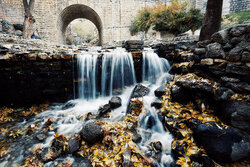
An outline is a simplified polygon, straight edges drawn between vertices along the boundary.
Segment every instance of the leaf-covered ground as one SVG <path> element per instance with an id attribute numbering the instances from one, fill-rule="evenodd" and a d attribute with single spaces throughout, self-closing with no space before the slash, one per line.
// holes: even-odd
<path id="1" fill-rule="evenodd" d="M 123 166 L 153 166 L 152 162 L 133 140 L 134 132 L 138 124 L 139 115 L 143 113 L 143 102 L 138 99 L 133 99 L 131 102 L 133 108 L 133 112 L 131 114 L 127 114 L 123 120 L 118 122 L 113 122 L 105 120 L 98 120 L 97 122 L 102 128 L 104 132 L 104 137 L 102 141 L 93 145 L 89 145 L 83 141 L 80 142 L 80 147 L 76 154 L 81 157 L 88 158 L 92 166 L 104 166 L 108 167 Z M 229 127 L 218 119 L 214 114 L 214 111 L 210 109 L 211 108 L 197 99 L 197 103 L 201 105 L 199 109 L 191 102 L 185 105 L 171 101 L 171 93 L 170 89 L 178 80 L 185 80 L 199 82 L 210 83 L 216 92 L 217 84 L 214 82 L 209 81 L 192 74 L 188 74 L 183 76 L 178 76 L 172 81 L 168 83 L 165 95 L 162 97 L 163 107 L 157 111 L 165 116 L 165 123 L 166 131 L 169 131 L 173 133 L 174 139 L 172 143 L 172 149 L 178 156 L 174 165 L 186 167 L 193 166 L 204 166 L 191 160 L 191 155 L 202 155 L 206 156 L 206 151 L 195 143 L 192 130 L 186 125 L 190 122 L 195 121 L 202 123 L 214 122 L 219 129 L 225 129 Z M 46 110 L 49 105 L 42 105 L 38 106 L 33 106 L 29 108 L 14 109 L 5 107 L 0 108 L 0 136 L 8 136 L 5 140 L 0 140 L 0 160 L 9 152 L 9 147 L 11 143 L 21 136 L 28 136 L 35 132 L 37 125 L 32 125 L 28 128 L 24 129 L 9 129 L 9 128 L 25 118 L 31 117 Z M 53 142 L 57 142 L 59 146 L 56 149 L 52 146 L 46 155 L 48 159 L 53 158 L 59 152 L 61 154 L 65 152 L 69 149 L 69 138 L 60 134 L 55 133 Z M 38 156 L 43 150 L 42 146 L 38 144 L 30 150 L 31 156 L 20 164 L 16 164 L 16 166 L 25 166 L 29 167 L 44 166 L 44 164 Z M 65 162 L 58 163 L 54 166 L 67 167 L 73 166 L 71 160 L 65 157 Z M 238 163 L 228 164 L 224 166 L 233 166 L 242 167 L 249 166 L 249 161 L 246 160 Z M 50 130 L 50 125 L 57 120 L 49 119 L 46 126 L 43 127 L 45 133 Z M 241 101 L 245 99 L 244 95 L 235 94 L 230 98 Z M 220 166 L 220 165 L 213 162 L 215 166 Z M 79 138 L 79 136 L 74 137 Z"/>

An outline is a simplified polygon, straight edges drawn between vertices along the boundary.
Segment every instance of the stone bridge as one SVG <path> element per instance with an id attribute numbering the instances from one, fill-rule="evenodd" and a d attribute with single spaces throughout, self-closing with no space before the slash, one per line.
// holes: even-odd
<path id="1" fill-rule="evenodd" d="M 52 42 L 61 43 L 64 41 L 66 28 L 73 20 L 80 18 L 84 18 L 89 20 L 94 23 L 98 30 L 99 34 L 100 44 L 104 42 L 115 41 L 130 39 L 130 35 L 129 28 L 131 21 L 136 15 L 138 11 L 142 8 L 146 6 L 151 6 L 154 1 L 150 0 L 83 0 L 36 0 L 35 7 L 35 15 L 36 22 L 35 26 L 37 29 L 41 38 Z M 0 3 L 0 18 L 5 19 L 13 23 L 23 23 L 24 10 L 22 4 L 20 0 L 1 0 Z"/>

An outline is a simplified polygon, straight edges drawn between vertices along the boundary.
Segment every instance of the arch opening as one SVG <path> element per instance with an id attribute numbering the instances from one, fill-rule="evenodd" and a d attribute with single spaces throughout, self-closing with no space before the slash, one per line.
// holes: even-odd
<path id="1" fill-rule="evenodd" d="M 60 41 L 64 43 L 65 45 L 66 41 L 65 36 L 66 29 L 71 22 L 76 19 L 80 19 L 81 18 L 86 19 L 92 22 L 96 27 L 98 31 L 99 40 L 98 45 L 102 45 L 103 39 L 103 28 L 101 19 L 99 15 L 91 8 L 85 5 L 80 4 L 77 4 L 66 7 L 61 13 L 60 12 L 58 24 L 60 32 L 59 37 Z"/>

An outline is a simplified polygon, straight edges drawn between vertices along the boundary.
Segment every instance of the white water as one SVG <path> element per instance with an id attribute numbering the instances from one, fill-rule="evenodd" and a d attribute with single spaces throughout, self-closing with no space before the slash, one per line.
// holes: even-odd
<path id="1" fill-rule="evenodd" d="M 95 99 L 101 96 L 110 96 L 114 94 L 120 94 L 125 86 L 131 86 L 135 84 L 136 80 L 134 68 L 132 55 L 123 49 L 119 48 L 109 52 L 102 52 L 101 54 L 95 51 L 87 52 L 83 52 L 78 55 L 78 79 L 79 83 L 78 87 L 79 99 Z M 101 57 L 102 62 L 98 62 L 98 57 Z M 98 71 L 100 68 L 101 65 L 101 71 Z"/>
<path id="2" fill-rule="evenodd" d="M 123 119 L 126 114 L 126 110 L 131 92 L 134 87 L 136 82 L 135 73 L 133 65 L 132 55 L 122 50 L 116 50 L 113 52 L 105 52 L 103 56 L 101 78 L 101 87 L 98 87 L 97 75 L 99 71 L 97 71 L 98 59 L 98 55 L 96 51 L 92 52 L 84 52 L 78 56 L 79 78 L 80 82 L 79 87 L 79 99 L 69 101 L 68 104 L 74 104 L 74 106 L 63 111 L 63 105 L 59 105 L 36 116 L 34 120 L 17 125 L 17 127 L 23 126 L 27 129 L 29 125 L 40 122 L 40 127 L 41 129 L 49 118 L 53 118 L 53 129 L 57 129 L 57 134 L 62 134 L 67 136 L 71 136 L 80 131 L 83 126 L 86 114 L 90 112 L 96 114 L 100 106 L 108 103 L 115 89 L 121 89 L 122 93 L 118 96 L 122 98 L 122 106 L 112 111 L 111 114 L 110 121 L 118 121 Z M 143 70 L 144 82 L 143 84 L 150 87 L 150 94 L 140 99 L 144 101 L 144 112 L 147 115 L 143 122 L 141 114 L 140 118 L 141 120 L 138 126 L 138 133 L 142 136 L 142 140 L 139 146 L 143 151 L 147 152 L 149 143 L 157 141 L 161 142 L 162 146 L 162 150 L 160 157 L 160 162 L 157 163 L 158 166 L 168 166 L 172 161 L 170 154 L 172 138 L 170 134 L 164 130 L 162 123 L 159 120 L 154 108 L 151 108 L 150 104 L 155 100 L 154 91 L 166 81 L 167 74 L 169 65 L 166 60 L 160 58 L 150 50 L 145 52 L 143 59 L 146 63 L 143 65 L 144 69 Z M 44 143 L 39 144 L 44 148 L 50 147 L 51 143 L 54 138 L 55 132 L 51 131 Z M 0 167 L 9 161 L 11 165 L 17 162 L 21 162 L 28 157 L 23 157 L 23 153 L 21 150 L 19 156 L 14 161 L 10 160 L 0 162 Z M 151 128 L 147 128 L 147 121 L 150 116 L 155 120 L 156 124 Z M 49 166 L 50 162 L 45 165 Z M 30 148 L 35 147 L 31 145 Z"/>
<path id="3" fill-rule="evenodd" d="M 150 83 L 155 83 L 159 77 L 161 77 L 163 74 L 168 72 L 170 68 L 169 62 L 165 59 L 163 58 L 159 58 L 159 57 L 156 53 L 155 54 L 153 49 L 147 48 L 149 49 L 145 49 L 145 50 L 143 53 L 143 68 L 142 79 L 143 81 L 147 81 Z"/>

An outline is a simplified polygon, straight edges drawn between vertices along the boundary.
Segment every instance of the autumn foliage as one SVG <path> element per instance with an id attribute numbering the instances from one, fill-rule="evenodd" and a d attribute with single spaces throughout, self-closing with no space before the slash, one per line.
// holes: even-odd
<path id="1" fill-rule="evenodd" d="M 200 11 L 201 10 L 195 9 L 191 9 L 187 10 L 187 3 L 184 1 L 175 0 L 171 0 L 171 5 L 167 5 L 164 3 L 160 2 L 156 2 L 156 4 L 155 5 L 151 7 L 147 7 L 139 11 L 138 15 L 137 16 L 132 22 L 130 29 L 131 34 L 133 35 L 141 31 L 146 32 L 147 34 L 147 32 L 151 26 L 152 26 L 154 30 L 159 31 L 166 31 L 174 34 L 175 35 L 185 32 L 191 29 L 192 31 L 193 32 L 199 28 L 200 28 L 202 24 L 203 16 Z"/>

